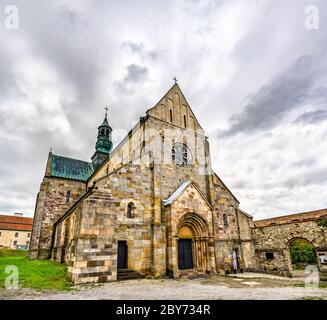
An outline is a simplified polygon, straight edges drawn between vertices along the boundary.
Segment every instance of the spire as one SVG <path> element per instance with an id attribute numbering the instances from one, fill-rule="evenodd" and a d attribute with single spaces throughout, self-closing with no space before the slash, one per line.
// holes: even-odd
<path id="1" fill-rule="evenodd" d="M 92 162 L 95 167 L 97 167 L 101 165 L 104 160 L 108 157 L 110 152 L 112 148 L 112 140 L 111 136 L 112 130 L 108 122 L 107 115 L 108 107 L 105 107 L 106 112 L 105 113 L 105 117 L 102 123 L 98 128 L 98 132 L 97 141 L 95 146 L 95 150 L 96 150 L 93 156 L 92 157 Z"/>

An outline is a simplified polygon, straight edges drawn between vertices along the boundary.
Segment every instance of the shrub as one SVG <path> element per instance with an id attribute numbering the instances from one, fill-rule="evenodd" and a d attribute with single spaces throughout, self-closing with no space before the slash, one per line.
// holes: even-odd
<path id="1" fill-rule="evenodd" d="M 312 244 L 305 240 L 295 240 L 291 245 L 290 247 L 292 263 L 297 265 L 300 267 L 304 267 L 305 265 L 312 264 L 316 264 L 317 262 L 316 252 L 315 249 Z"/>

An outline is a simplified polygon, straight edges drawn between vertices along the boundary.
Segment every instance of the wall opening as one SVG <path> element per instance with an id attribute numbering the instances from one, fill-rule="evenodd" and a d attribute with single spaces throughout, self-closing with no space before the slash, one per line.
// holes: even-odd
<path id="1" fill-rule="evenodd" d="M 317 255 L 316 250 L 313 244 L 309 241 L 305 239 L 300 238 L 292 240 L 289 244 L 289 247 L 291 259 L 293 276 L 299 275 L 300 276 L 308 265 L 317 265 Z"/>

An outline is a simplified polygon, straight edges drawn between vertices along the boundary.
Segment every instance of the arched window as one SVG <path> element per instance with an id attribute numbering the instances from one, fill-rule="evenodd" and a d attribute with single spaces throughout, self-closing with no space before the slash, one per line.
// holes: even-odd
<path id="1" fill-rule="evenodd" d="M 176 165 L 181 166 L 186 166 L 190 164 L 191 164 L 192 159 L 190 150 L 188 148 L 185 144 L 179 143 L 175 143 L 172 149 L 172 158 Z"/>
<path id="2" fill-rule="evenodd" d="M 172 111 L 171 109 L 169 110 L 170 114 L 170 122 L 173 122 L 173 118 Z"/>
<path id="3" fill-rule="evenodd" d="M 135 206 L 131 201 L 129 204 L 128 202 L 127 211 L 127 218 L 133 218 L 135 214 Z"/>
<path id="4" fill-rule="evenodd" d="M 104 131 L 105 133 L 104 129 L 101 129 L 101 135 L 104 135 Z"/>
<path id="5" fill-rule="evenodd" d="M 109 136 L 109 130 L 107 128 L 106 132 L 106 136 Z"/>
<path id="6" fill-rule="evenodd" d="M 223 214 L 223 222 L 225 227 L 228 227 L 228 222 L 227 215 L 225 214 Z"/>
<path id="7" fill-rule="evenodd" d="M 184 127 L 186 128 L 187 127 L 186 116 L 185 114 L 184 116 Z"/>

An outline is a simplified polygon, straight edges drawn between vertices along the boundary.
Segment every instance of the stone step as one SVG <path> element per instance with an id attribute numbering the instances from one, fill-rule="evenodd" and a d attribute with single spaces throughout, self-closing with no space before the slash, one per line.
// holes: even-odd
<path id="1" fill-rule="evenodd" d="M 117 271 L 117 280 L 126 280 L 135 279 L 139 279 L 143 278 L 143 276 L 137 272 L 133 270 L 127 269 L 122 269 Z"/>

